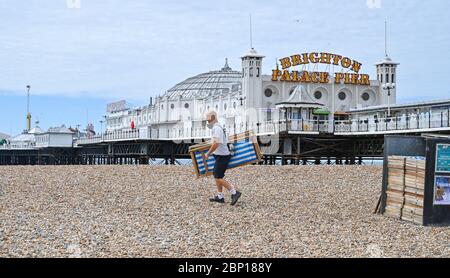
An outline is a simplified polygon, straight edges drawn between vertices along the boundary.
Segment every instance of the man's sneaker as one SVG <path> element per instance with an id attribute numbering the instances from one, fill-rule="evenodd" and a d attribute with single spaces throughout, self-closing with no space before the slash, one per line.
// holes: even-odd
<path id="1" fill-rule="evenodd" d="M 225 203 L 225 202 L 224 198 L 220 198 L 217 196 L 216 196 L 213 198 L 208 199 L 210 200 L 210 202 Z"/>
<path id="2" fill-rule="evenodd" d="M 241 196 L 242 194 L 238 191 L 237 190 L 235 195 L 234 193 L 231 197 L 231 204 L 233 207 Z"/>

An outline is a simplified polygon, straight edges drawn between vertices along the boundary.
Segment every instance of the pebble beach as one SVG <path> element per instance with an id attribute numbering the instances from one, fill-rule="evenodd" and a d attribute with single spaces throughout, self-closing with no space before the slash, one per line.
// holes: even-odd
<path id="1" fill-rule="evenodd" d="M 373 213 L 381 190 L 382 166 L 249 166 L 227 171 L 227 179 L 244 194 L 235 207 L 230 206 L 230 194 L 225 192 L 226 204 L 212 204 L 207 199 L 216 193 L 213 178 L 196 179 L 192 166 L 10 166 L 0 167 L 0 257 L 229 257 L 273 257 L 277 258 L 334 257 L 450 257 L 450 227 L 424 227 Z"/>

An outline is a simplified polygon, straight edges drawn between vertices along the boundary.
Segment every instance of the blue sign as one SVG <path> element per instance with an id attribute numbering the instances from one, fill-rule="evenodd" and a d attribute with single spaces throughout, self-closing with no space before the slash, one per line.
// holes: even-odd
<path id="1" fill-rule="evenodd" d="M 434 200 L 434 205 L 450 205 L 450 176 L 437 176 L 435 180 L 435 186 L 434 195 L 435 193 Z"/>
<path id="2" fill-rule="evenodd" d="M 436 149 L 437 147 L 436 156 L 436 172 L 450 173 L 450 144 L 437 144 Z"/>

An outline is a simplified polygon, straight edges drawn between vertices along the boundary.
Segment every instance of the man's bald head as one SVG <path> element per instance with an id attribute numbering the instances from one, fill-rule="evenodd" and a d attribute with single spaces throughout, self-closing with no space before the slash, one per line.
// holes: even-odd
<path id="1" fill-rule="evenodd" d="M 209 124 L 217 122 L 217 113 L 213 110 L 212 110 L 208 112 L 207 115 L 207 119 L 208 123 L 211 123 Z"/>

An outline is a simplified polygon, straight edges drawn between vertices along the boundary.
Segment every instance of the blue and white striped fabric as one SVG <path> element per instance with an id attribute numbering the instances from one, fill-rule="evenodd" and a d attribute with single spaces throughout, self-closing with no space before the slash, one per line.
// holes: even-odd
<path id="1" fill-rule="evenodd" d="M 253 143 L 250 141 L 244 141 L 242 142 L 237 142 L 233 144 L 232 155 L 231 159 L 228 166 L 228 169 L 238 167 L 246 163 L 253 162 L 257 160 L 257 156 L 254 147 Z M 202 153 L 206 155 L 207 151 L 202 152 L 198 151 L 194 153 L 197 162 L 198 168 L 200 175 L 206 174 L 206 170 L 205 166 L 203 162 Z M 206 162 L 208 167 L 208 172 L 214 172 L 214 168 L 215 160 L 212 155 Z"/>
<path id="2" fill-rule="evenodd" d="M 206 155 L 207 151 L 203 151 L 203 152 L 198 151 L 196 152 L 195 153 L 195 157 L 197 162 L 198 168 L 200 175 L 202 175 L 206 174 L 206 169 L 203 160 L 202 153 Z M 206 162 L 207 162 L 209 172 L 212 172 L 214 168 L 214 165 L 215 161 L 214 157 L 210 157 Z"/>

